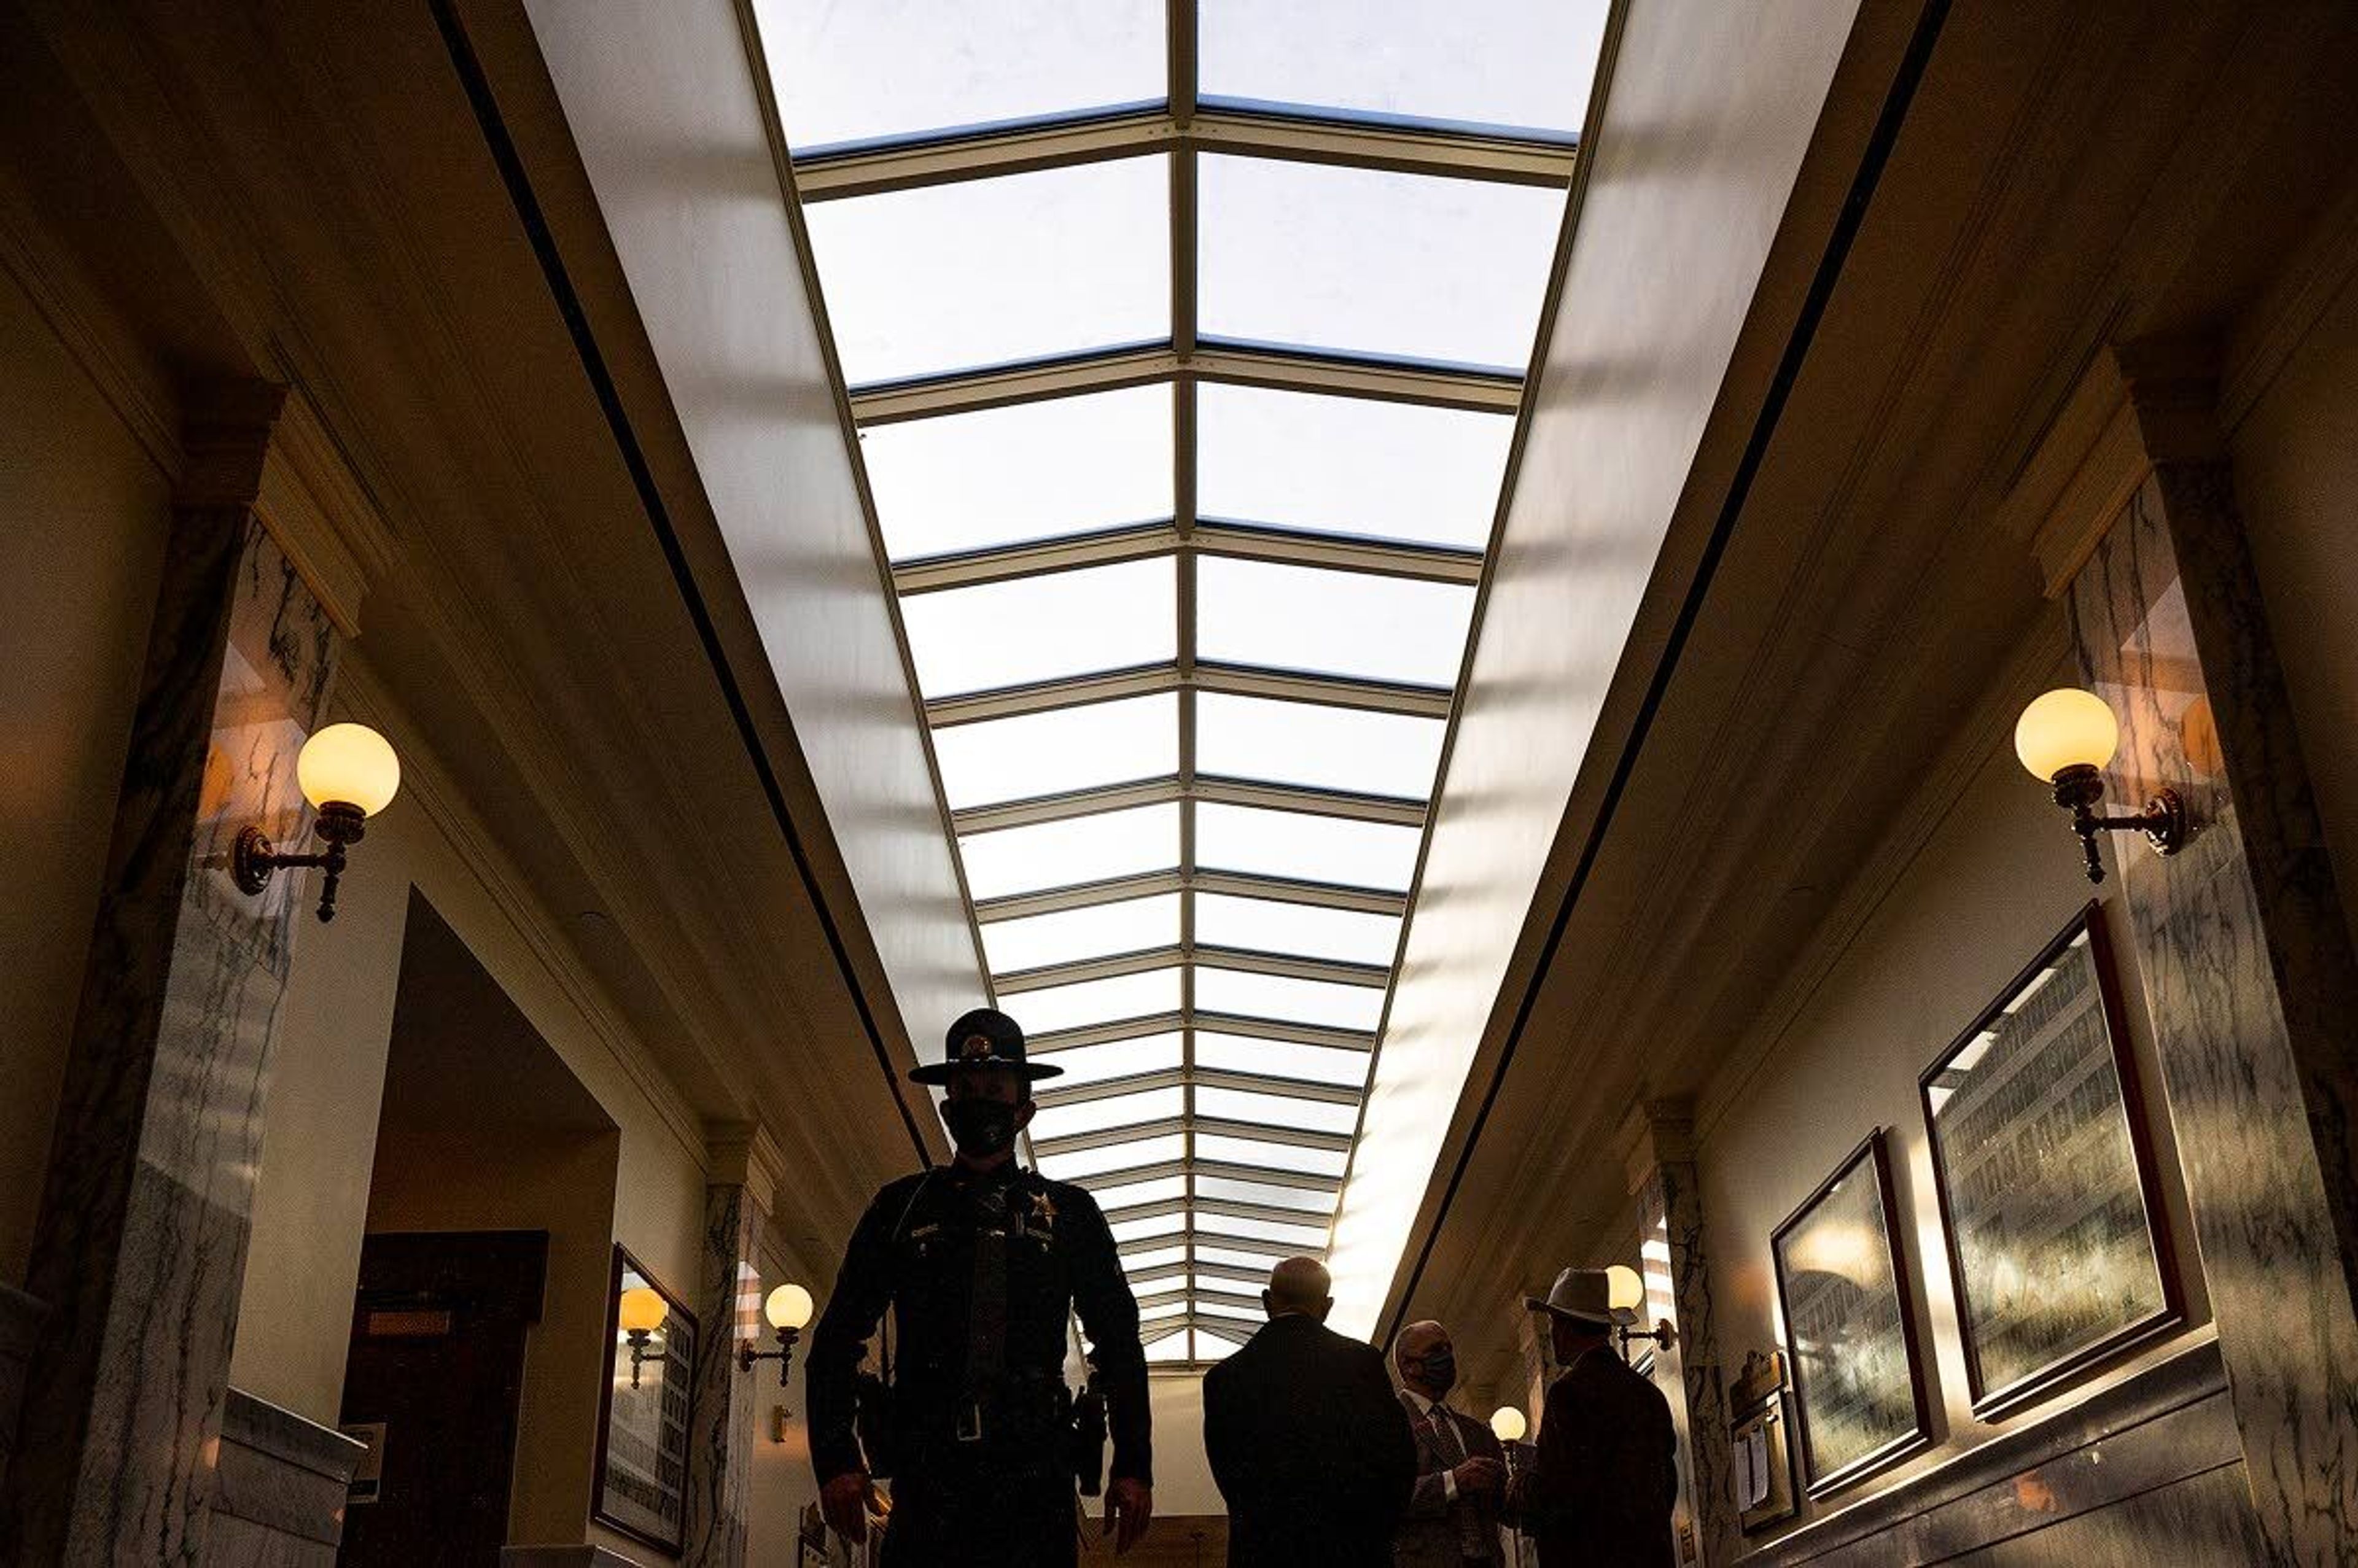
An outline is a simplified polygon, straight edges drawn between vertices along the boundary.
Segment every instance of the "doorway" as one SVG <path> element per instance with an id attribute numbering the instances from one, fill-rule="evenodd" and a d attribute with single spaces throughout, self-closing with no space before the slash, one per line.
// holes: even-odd
<path id="1" fill-rule="evenodd" d="M 355 1487 L 338 1561 L 360 1568 L 429 1563 L 452 1568 L 496 1568 L 503 1546 L 581 1542 L 590 1498 L 620 1137 L 612 1119 L 443 918 L 414 892 L 405 934 L 341 1403 L 342 1421 L 376 1448 L 373 1481 Z"/>

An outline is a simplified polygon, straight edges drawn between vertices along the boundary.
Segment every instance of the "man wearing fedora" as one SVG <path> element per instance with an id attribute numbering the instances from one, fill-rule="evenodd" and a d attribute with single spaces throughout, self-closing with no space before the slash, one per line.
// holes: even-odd
<path id="1" fill-rule="evenodd" d="M 1037 1110 L 1028 1086 L 1062 1069 L 1027 1063 L 1023 1031 L 1004 1013 L 979 1008 L 950 1026 L 945 1062 L 913 1070 L 912 1081 L 947 1087 L 942 1112 L 957 1150 L 953 1162 L 887 1184 L 860 1220 L 812 1340 L 806 1378 L 812 1455 L 827 1523 L 855 1543 L 866 1538 L 871 1465 L 893 1478 L 893 1506 L 882 1549 L 886 1568 L 1049 1568 L 1075 1563 L 1077 1545 L 1070 1394 L 1064 1382 L 1067 1315 L 1076 1310 L 1107 1393 L 1113 1447 L 1105 1529 L 1125 1552 L 1145 1530 L 1152 1509 L 1147 1379 L 1137 1309 L 1107 1222 L 1087 1191 L 1025 1171 L 1012 1159 L 1017 1135 Z M 887 1453 L 864 1454 L 855 1430 L 855 1392 L 863 1347 L 889 1306 L 894 1314 L 897 1379 L 886 1398 Z"/>
<path id="2" fill-rule="evenodd" d="M 1526 1298 L 1527 1306 L 1548 1319 L 1554 1358 L 1564 1368 L 1547 1390 L 1533 1469 L 1518 1476 L 1509 1499 L 1519 1508 L 1522 1527 L 1537 1541 L 1541 1568 L 1673 1568 L 1671 1512 L 1678 1487 L 1674 1432 L 1667 1401 L 1652 1383 L 1631 1370 L 1611 1345 L 1615 1328 L 1634 1321 L 1634 1314 L 1610 1306 L 1610 1287 L 1606 1271 L 1567 1269 L 1558 1275 L 1545 1300 Z"/>

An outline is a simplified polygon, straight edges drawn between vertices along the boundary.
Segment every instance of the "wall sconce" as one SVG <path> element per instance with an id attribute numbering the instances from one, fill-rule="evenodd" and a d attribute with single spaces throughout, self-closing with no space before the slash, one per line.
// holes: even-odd
<path id="1" fill-rule="evenodd" d="M 641 1370 L 644 1361 L 658 1354 L 650 1348 L 653 1334 L 663 1326 L 669 1314 L 669 1306 L 659 1292 L 643 1285 L 622 1292 L 618 1304 L 618 1319 L 631 1347 L 633 1389 L 641 1387 Z"/>
<path id="2" fill-rule="evenodd" d="M 2107 704 L 2095 694 L 2080 688 L 2059 688 L 2041 695 L 2026 707 L 2017 725 L 2015 740 L 2018 757 L 2029 773 L 2052 785 L 2054 802 L 2071 814 L 2072 830 L 2080 838 L 2088 881 L 2101 883 L 2104 874 L 2097 845 L 2099 831 L 2142 831 L 2157 853 L 2168 857 L 2183 846 L 2190 827 L 2181 797 L 2167 787 L 2149 798 L 2140 813 L 2131 816 L 2098 816 L 2093 809 L 2104 795 L 2103 771 L 2116 752 L 2119 736 L 2117 720 Z"/>
<path id="3" fill-rule="evenodd" d="M 776 1359 L 780 1362 L 780 1388 L 790 1387 L 790 1361 L 801 1330 L 812 1317 L 815 1303 L 808 1290 L 797 1284 L 788 1283 L 778 1286 L 768 1293 L 764 1303 L 764 1316 L 775 1332 L 779 1348 L 770 1351 L 757 1351 L 750 1339 L 741 1346 L 741 1368 L 749 1371 L 761 1360 Z"/>
<path id="4" fill-rule="evenodd" d="M 1646 1293 L 1643 1280 L 1638 1272 L 1625 1265 L 1614 1264 L 1606 1269 L 1608 1283 L 1608 1303 L 1613 1309 L 1635 1312 L 1645 1304 Z M 1624 1325 L 1616 1331 L 1626 1358 L 1630 1341 L 1639 1339 L 1652 1341 L 1664 1350 L 1673 1349 L 1677 1342 L 1676 1325 L 1662 1318 L 1649 1331 Z"/>
<path id="5" fill-rule="evenodd" d="M 326 871 L 318 914 L 322 923 L 333 919 L 340 877 L 345 869 L 347 847 L 363 838 L 365 818 L 383 809 L 397 792 L 400 772 L 396 755 L 384 737 L 366 726 L 349 722 L 331 725 L 312 734 L 298 752 L 297 773 L 299 788 L 317 812 L 316 831 L 329 847 L 317 854 L 290 854 L 280 851 L 260 827 L 249 825 L 237 835 L 231 871 L 236 886 L 249 895 L 262 892 L 277 868 L 320 866 Z"/>

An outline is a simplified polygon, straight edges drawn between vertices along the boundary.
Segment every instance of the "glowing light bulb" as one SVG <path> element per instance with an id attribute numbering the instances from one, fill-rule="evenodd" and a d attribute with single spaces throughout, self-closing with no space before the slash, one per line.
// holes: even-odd
<path id="1" fill-rule="evenodd" d="M 1491 1430 L 1502 1444 L 1511 1444 L 1520 1441 L 1528 1432 L 1528 1422 L 1522 1411 L 1512 1406 L 1499 1408 L 1490 1419 Z"/>
<path id="2" fill-rule="evenodd" d="M 2108 705 L 2097 695 L 2081 688 L 2059 688 L 2041 695 L 2027 706 L 2017 722 L 2015 737 L 2017 752 L 2026 769 L 2043 782 L 2051 782 L 2068 767 L 2084 765 L 2102 770 L 2116 753 L 2119 737 L 2118 722 Z"/>
<path id="3" fill-rule="evenodd" d="M 668 1305 L 658 1291 L 642 1286 L 623 1292 L 620 1297 L 618 1316 L 622 1328 L 626 1332 L 650 1332 L 661 1327 L 668 1315 Z"/>
<path id="4" fill-rule="evenodd" d="M 316 809 L 341 804 L 357 808 L 363 816 L 373 816 L 394 798 L 400 783 L 400 766 L 394 750 L 382 735 L 365 725 L 347 722 L 330 725 L 310 735 L 297 756 L 297 783 L 305 797 Z"/>
<path id="5" fill-rule="evenodd" d="M 1635 1310 L 1645 1302 L 1645 1288 L 1641 1278 L 1637 1271 L 1624 1265 L 1615 1264 L 1606 1269 L 1609 1307 L 1618 1310 Z"/>
<path id="6" fill-rule="evenodd" d="M 780 1285 L 769 1292 L 764 1302 L 764 1315 L 773 1329 L 799 1330 L 807 1325 L 814 1312 L 815 1303 L 809 1292 L 798 1284 L 788 1283 Z"/>

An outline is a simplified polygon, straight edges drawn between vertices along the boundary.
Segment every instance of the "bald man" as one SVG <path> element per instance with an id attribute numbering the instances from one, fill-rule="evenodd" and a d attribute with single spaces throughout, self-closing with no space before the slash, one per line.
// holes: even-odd
<path id="1" fill-rule="evenodd" d="M 1402 1384 L 1400 1399 L 1409 1416 L 1418 1452 L 1418 1475 L 1409 1507 L 1395 1539 L 1395 1568 L 1504 1568 L 1499 1530 L 1507 1475 L 1503 1448 L 1487 1423 L 1453 1410 L 1445 1400 L 1458 1379 L 1453 1343 L 1444 1325 L 1426 1319 L 1406 1326 L 1394 1343 L 1394 1365 Z"/>
<path id="2" fill-rule="evenodd" d="M 1416 1448 L 1379 1349 L 1324 1326 L 1332 1304 L 1328 1271 L 1312 1258 L 1291 1258 L 1277 1265 L 1261 1297 L 1270 1320 L 1247 1345 L 1208 1372 L 1204 1381 L 1206 1448 L 1216 1480 L 1229 1508 L 1229 1568 L 1390 1568 L 1393 1534 L 1416 1479 Z"/>

